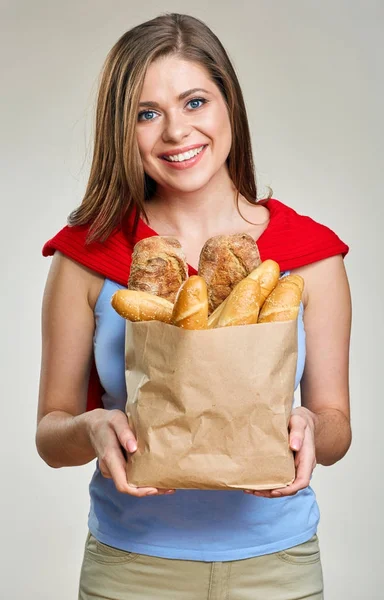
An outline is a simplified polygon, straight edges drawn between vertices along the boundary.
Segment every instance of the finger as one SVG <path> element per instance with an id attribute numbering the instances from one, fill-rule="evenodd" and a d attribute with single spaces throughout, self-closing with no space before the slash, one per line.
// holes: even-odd
<path id="1" fill-rule="evenodd" d="M 105 457 L 103 461 L 105 471 L 110 474 L 110 476 L 113 480 L 118 491 L 137 497 L 141 497 L 155 495 L 170 495 L 174 493 L 175 489 L 159 489 L 151 486 L 141 487 L 137 487 L 128 483 L 126 475 L 126 461 L 120 447 L 116 444 L 115 448 L 109 452 L 108 456 Z"/>
<path id="2" fill-rule="evenodd" d="M 108 447 L 106 454 L 102 457 L 101 461 L 105 470 L 110 473 L 117 490 L 122 493 L 126 493 L 137 497 L 141 497 L 149 495 L 154 495 L 158 493 L 157 489 L 153 487 L 148 487 L 138 488 L 129 484 L 126 475 L 126 462 L 121 449 L 117 442 Z"/>
<path id="3" fill-rule="evenodd" d="M 314 451 L 311 444 L 307 443 L 300 452 L 298 458 L 297 462 L 296 477 L 293 483 L 284 488 L 277 489 L 272 491 L 272 497 L 288 496 L 296 494 L 300 489 L 304 489 L 309 486 L 311 477 L 315 464 L 315 458 Z"/>
<path id="4" fill-rule="evenodd" d="M 174 489 L 168 489 L 157 488 L 158 491 L 158 495 L 170 495 L 174 493 L 175 493 L 176 490 Z"/>
<path id="5" fill-rule="evenodd" d="M 289 444 L 291 449 L 298 452 L 301 448 L 304 440 L 306 426 L 306 422 L 303 417 L 297 414 L 292 414 L 290 419 L 289 426 Z"/>
<path id="6" fill-rule="evenodd" d="M 112 478 L 118 491 L 139 497 L 150 495 L 169 495 L 174 493 L 175 489 L 159 489 L 151 486 L 139 487 L 129 484 L 127 480 L 126 473 L 127 460 L 123 454 L 122 449 L 128 448 L 131 453 L 137 449 L 137 445 L 136 440 L 132 431 L 128 424 L 128 420 L 125 414 L 121 411 L 116 410 L 112 416 L 110 423 L 113 427 L 115 435 L 114 440 L 116 441 L 108 448 L 108 454 L 105 455 L 101 461 L 99 458 L 100 469 L 107 478 Z M 133 443 L 134 447 L 130 444 Z"/>
<path id="7" fill-rule="evenodd" d="M 137 442 L 133 432 L 128 423 L 128 419 L 126 415 L 121 411 L 116 411 L 111 420 L 117 437 L 122 447 L 130 453 L 136 452 L 137 448 Z"/>
<path id="8" fill-rule="evenodd" d="M 245 493 L 253 495 L 258 497 L 271 498 L 271 490 L 244 490 Z"/>
<path id="9" fill-rule="evenodd" d="M 104 478 L 112 479 L 112 476 L 107 466 L 103 462 L 99 460 L 99 469 Z"/>
<path id="10" fill-rule="evenodd" d="M 150 496 L 157 496 L 170 495 L 174 494 L 176 490 L 172 489 L 154 488 L 149 486 L 145 487 L 137 487 L 133 485 L 128 483 L 130 490 L 131 495 L 134 495 L 139 497 Z"/>

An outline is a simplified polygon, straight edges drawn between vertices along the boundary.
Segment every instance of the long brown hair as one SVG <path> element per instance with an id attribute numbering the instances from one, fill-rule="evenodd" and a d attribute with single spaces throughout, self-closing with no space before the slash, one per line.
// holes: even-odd
<path id="1" fill-rule="evenodd" d="M 146 218 L 145 203 L 156 192 L 156 182 L 145 174 L 135 136 L 138 106 L 146 70 L 155 59 L 168 55 L 175 55 L 202 65 L 220 90 L 227 104 L 232 132 L 232 145 L 227 161 L 228 171 L 237 191 L 236 203 L 240 192 L 250 203 L 258 202 L 250 135 L 243 95 L 235 72 L 227 53 L 216 35 L 200 20 L 188 15 L 173 13 L 159 16 L 135 27 L 123 34 L 107 55 L 101 74 L 96 109 L 95 138 L 91 171 L 82 204 L 70 214 L 68 221 L 70 226 L 90 224 L 87 241 L 104 241 L 136 207 L 133 229 L 142 215 Z"/>

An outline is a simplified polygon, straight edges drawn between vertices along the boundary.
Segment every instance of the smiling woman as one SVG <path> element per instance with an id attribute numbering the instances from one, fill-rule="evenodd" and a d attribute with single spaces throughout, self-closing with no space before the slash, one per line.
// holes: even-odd
<path id="1" fill-rule="evenodd" d="M 348 283 L 342 259 L 349 249 L 330 229 L 272 199 L 258 202 L 247 116 L 239 82 L 223 46 L 211 30 L 197 18 L 171 13 L 143 23 L 125 33 L 110 51 L 104 64 L 98 97 L 93 162 L 83 202 L 71 215 L 67 226 L 44 246 L 44 255 L 55 253 L 46 288 L 43 306 L 43 347 L 36 443 L 40 454 L 49 465 L 57 467 L 83 464 L 98 458 L 90 487 L 89 529 L 80 581 L 79 599 L 119 600 L 123 598 L 199 600 L 206 598 L 264 598 L 287 600 L 322 599 L 322 573 L 316 532 L 319 516 L 315 495 L 309 484 L 316 461 L 331 465 L 344 455 L 350 445 L 348 363 L 351 308 Z M 302 407 L 293 408 L 289 420 L 289 446 L 295 453 L 295 480 L 279 490 L 172 490 L 131 486 L 126 479 L 127 457 L 138 449 L 124 411 L 127 395 L 124 363 L 125 323 L 109 303 L 116 290 L 127 285 L 131 264 L 132 250 L 138 241 L 158 234 L 176 237 L 187 256 L 190 275 L 194 274 L 202 248 L 212 236 L 245 233 L 257 243 L 262 260 L 274 259 L 284 271 L 298 272 L 305 280 L 303 300 L 297 321 L 298 348 L 296 386 L 300 383 Z M 96 410 L 87 410 L 91 398 Z"/>
<path id="2" fill-rule="evenodd" d="M 140 106 L 158 107 L 153 111 L 140 112 L 137 130 L 137 141 L 145 173 L 157 183 L 156 195 L 162 195 L 165 190 L 174 191 L 179 195 L 190 191 L 195 192 L 205 187 L 205 192 L 222 187 L 222 180 L 227 181 L 229 177 L 226 160 L 230 152 L 232 141 L 231 124 L 225 99 L 204 67 L 171 55 L 155 60 L 147 70 L 141 94 Z M 205 97 L 195 97 L 196 92 L 202 94 L 204 89 Z M 144 114 L 150 117 L 145 120 L 141 119 Z M 149 102 L 143 98 L 154 99 Z M 194 88 L 190 90 L 191 82 Z"/>
<path id="3" fill-rule="evenodd" d="M 246 217 L 251 216 L 252 223 L 267 224 L 269 212 L 256 204 L 257 196 L 249 128 L 243 96 L 235 71 L 222 44 L 210 29 L 196 18 L 185 15 L 170 15 L 157 18 L 138 26 L 124 34 L 111 50 L 105 62 L 101 79 L 96 117 L 94 155 L 88 184 L 82 204 L 69 216 L 70 225 L 90 224 L 87 241 L 106 239 L 120 222 L 138 208 L 141 215 L 146 219 L 150 201 L 151 209 L 164 190 L 195 192 L 209 182 L 209 191 L 223 192 L 223 184 L 237 204 L 244 204 Z M 180 159 L 185 152 L 202 147 L 202 152 L 197 154 L 198 158 Z M 199 164 L 199 170 L 189 168 Z"/>

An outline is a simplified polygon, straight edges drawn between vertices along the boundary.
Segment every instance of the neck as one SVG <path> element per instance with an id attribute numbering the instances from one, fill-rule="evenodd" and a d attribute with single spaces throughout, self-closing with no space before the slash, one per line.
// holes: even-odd
<path id="1" fill-rule="evenodd" d="M 227 169 L 208 183 L 204 188 L 191 192 L 184 192 L 162 189 L 158 189 L 155 196 L 149 201 L 146 207 L 149 225 L 156 224 L 157 228 L 161 227 L 163 234 L 183 237 L 186 232 L 209 237 L 220 231 L 238 216 L 236 205 L 236 189 L 228 174 Z"/>

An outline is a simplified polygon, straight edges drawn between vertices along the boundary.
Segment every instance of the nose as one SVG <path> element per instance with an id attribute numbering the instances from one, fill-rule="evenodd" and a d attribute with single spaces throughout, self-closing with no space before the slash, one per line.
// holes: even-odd
<path id="1" fill-rule="evenodd" d="M 175 111 L 174 113 L 167 115 L 167 116 L 164 122 L 164 128 L 162 134 L 162 141 L 167 142 L 176 143 L 189 136 L 192 128 L 188 120 L 188 116 L 180 114 L 179 112 Z"/>

